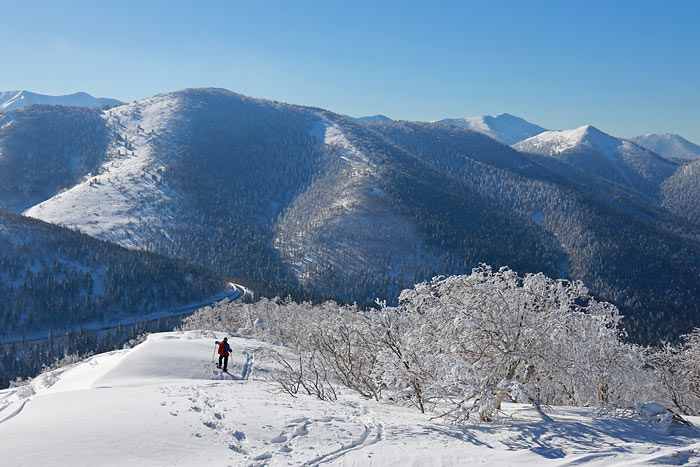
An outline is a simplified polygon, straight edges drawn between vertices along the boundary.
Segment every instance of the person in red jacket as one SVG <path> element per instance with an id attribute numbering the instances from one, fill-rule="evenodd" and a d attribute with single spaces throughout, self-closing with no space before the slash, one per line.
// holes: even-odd
<path id="1" fill-rule="evenodd" d="M 231 349 L 227 341 L 227 337 L 224 337 L 223 342 L 216 341 L 216 344 L 218 344 L 218 348 L 219 360 L 216 368 L 222 368 L 223 372 L 227 372 L 227 368 L 228 358 L 232 350 Z M 223 363 L 223 369 L 222 366 L 222 361 Z"/>

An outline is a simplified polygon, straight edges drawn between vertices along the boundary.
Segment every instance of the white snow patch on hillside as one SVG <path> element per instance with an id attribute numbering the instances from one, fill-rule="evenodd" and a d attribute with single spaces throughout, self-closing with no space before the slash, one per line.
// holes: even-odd
<path id="1" fill-rule="evenodd" d="M 90 235 L 131 248 L 138 248 L 149 242 L 167 243 L 166 227 L 171 223 L 170 201 L 175 195 L 162 183 L 158 171 L 164 167 L 160 160 L 161 154 L 155 154 L 151 143 L 167 132 L 170 122 L 174 119 L 177 100 L 170 95 L 158 95 L 135 104 L 121 106 L 107 111 L 103 115 L 112 131 L 108 152 L 108 161 L 101 166 L 98 175 L 90 177 L 66 191 L 25 211 L 25 215 L 56 224 L 78 229 Z"/>
<path id="2" fill-rule="evenodd" d="M 453 466 L 476 465 L 664 465 L 679 464 L 696 465 L 700 458 L 700 438 L 691 431 L 669 435 L 653 423 L 633 418 L 596 418 L 591 408 L 552 408 L 553 423 L 543 423 L 530 407 L 510 403 L 506 409 L 510 417 L 499 423 L 456 426 L 434 421 L 416 410 L 381 401 L 368 401 L 346 390 L 337 402 L 322 402 L 310 396 L 293 397 L 275 390 L 266 378 L 272 368 L 261 356 L 270 345 L 247 338 L 229 337 L 232 350 L 228 376 L 215 370 L 212 361 L 215 342 L 225 334 L 206 331 L 157 333 L 135 348 L 98 355 L 49 375 L 37 378 L 32 384 L 37 394 L 22 399 L 19 389 L 0 390 L 0 458 L 4 467 L 41 465 L 62 466 L 96 466 L 153 465 L 174 466 L 213 465 L 257 466 L 308 465 L 388 466 L 419 465 Z"/>

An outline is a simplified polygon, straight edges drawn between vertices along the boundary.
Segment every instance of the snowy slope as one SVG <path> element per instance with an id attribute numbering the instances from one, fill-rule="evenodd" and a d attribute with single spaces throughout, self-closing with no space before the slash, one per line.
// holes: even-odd
<path id="1" fill-rule="evenodd" d="M 9 112 L 27 106 L 37 104 L 88 107 L 99 107 L 104 105 L 108 105 L 112 106 L 121 104 L 121 102 L 115 99 L 105 98 L 96 98 L 85 92 L 80 92 L 72 94 L 59 96 L 52 96 L 39 94 L 23 90 L 24 91 L 14 91 L 0 92 L 0 112 Z"/>
<path id="2" fill-rule="evenodd" d="M 590 125 L 586 125 L 572 130 L 556 131 L 547 131 L 518 143 L 512 147 L 522 152 L 538 156 L 541 162 L 565 173 L 574 179 L 581 175 L 597 177 L 606 181 L 616 183 L 643 194 L 654 200 L 659 201 L 659 185 L 677 170 L 677 165 L 632 142 L 616 138 L 605 133 Z"/>
<path id="3" fill-rule="evenodd" d="M 467 128 L 477 132 L 485 134 L 505 144 L 510 145 L 544 132 L 546 129 L 531 123 L 519 117 L 511 115 L 506 112 L 497 116 L 480 116 L 464 118 L 449 118 L 441 120 L 435 123 L 444 123 Z"/>
<path id="4" fill-rule="evenodd" d="M 99 175 L 86 178 L 71 188 L 25 211 L 25 215 L 56 224 L 78 228 L 87 234 L 131 248 L 144 248 L 147 243 L 168 244 L 169 240 L 167 228 L 171 223 L 170 201 L 174 194 L 163 182 L 158 172 L 164 168 L 162 158 L 169 154 L 155 154 L 152 144 L 169 135 L 171 121 L 176 118 L 177 98 L 171 94 L 153 96 L 136 104 L 125 105 L 104 112 L 103 116 L 112 132 L 112 140 L 107 149 L 106 161 L 99 169 Z"/>
<path id="5" fill-rule="evenodd" d="M 695 160 L 700 158 L 700 146 L 689 141 L 679 135 L 671 134 L 648 134 L 629 138 L 629 139 L 637 144 L 650 150 L 664 157 L 674 159 L 680 159 Z"/>
<path id="6" fill-rule="evenodd" d="M 653 424 L 632 418 L 596 418 L 592 409 L 552 407 L 553 424 L 544 424 L 527 406 L 511 404 L 506 409 L 512 416 L 502 423 L 460 426 L 443 424 L 413 410 L 385 402 L 368 401 L 346 392 L 335 403 L 323 402 L 306 395 L 295 398 L 280 392 L 265 379 L 271 368 L 262 356 L 269 345 L 251 339 L 231 338 L 232 355 L 227 376 L 213 370 L 214 340 L 224 335 L 206 331 L 152 334 L 146 342 L 134 348 L 97 355 L 85 361 L 36 379 L 32 384 L 34 395 L 26 387 L 0 391 L 0 455 L 4 467 L 25 466 L 223 465 L 244 466 L 319 465 L 388 466 L 421 465 L 450 466 L 477 465 L 604 465 L 695 464 L 699 461 L 700 437 L 692 431 L 680 431 L 670 435 Z"/>

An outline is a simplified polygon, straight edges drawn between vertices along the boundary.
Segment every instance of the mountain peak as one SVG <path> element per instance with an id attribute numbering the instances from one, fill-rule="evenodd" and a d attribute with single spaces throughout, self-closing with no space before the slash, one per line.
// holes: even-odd
<path id="1" fill-rule="evenodd" d="M 547 148 L 547 152 L 552 154 L 556 153 L 560 153 L 582 145 L 588 145 L 603 150 L 610 151 L 621 144 L 620 140 L 605 133 L 590 124 L 586 124 L 577 128 L 568 130 L 556 130 L 546 131 L 520 142 L 515 146 L 517 150 L 526 151 L 531 151 L 537 149 L 536 153 L 542 148 Z"/>
<path id="2" fill-rule="evenodd" d="M 466 128 L 489 136 L 507 145 L 511 145 L 545 131 L 547 129 L 531 123 L 522 118 L 507 113 L 503 113 L 496 116 L 486 115 L 462 118 L 449 118 L 437 121 L 436 123 L 445 123 Z"/>

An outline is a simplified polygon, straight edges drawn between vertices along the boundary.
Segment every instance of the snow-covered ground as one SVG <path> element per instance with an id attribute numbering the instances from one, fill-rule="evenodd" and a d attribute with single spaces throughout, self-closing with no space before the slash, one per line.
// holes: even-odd
<path id="1" fill-rule="evenodd" d="M 212 362 L 216 339 L 223 338 L 223 333 L 194 331 L 153 334 L 139 347 L 98 355 L 48 376 L 38 377 L 33 384 L 37 392 L 28 398 L 20 398 L 21 389 L 0 390 L 0 457 L 2 466 L 219 465 L 468 465 L 697 465 L 700 460 L 700 437 L 690 430 L 669 435 L 657 425 L 633 418 L 595 418 L 592 409 L 551 408 L 553 423 L 545 424 L 528 407 L 514 404 L 507 407 L 510 418 L 498 423 L 457 426 L 430 420 L 427 415 L 386 402 L 367 401 L 347 392 L 336 402 L 323 402 L 308 396 L 293 397 L 277 391 L 266 379 L 270 369 L 260 355 L 270 345 L 237 336 L 230 340 L 233 351 L 227 376 L 216 371 Z"/>

